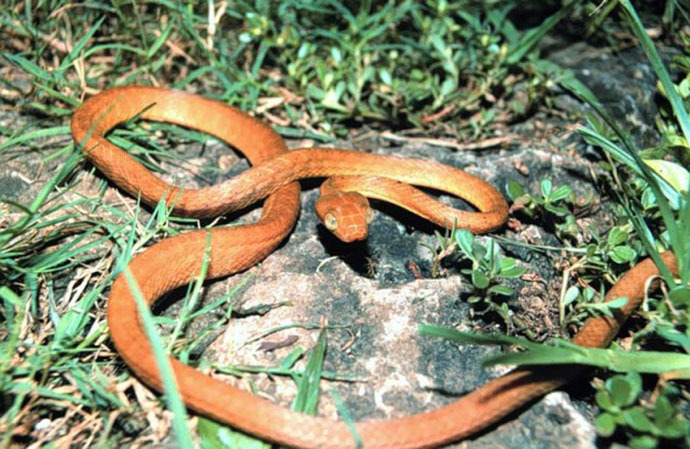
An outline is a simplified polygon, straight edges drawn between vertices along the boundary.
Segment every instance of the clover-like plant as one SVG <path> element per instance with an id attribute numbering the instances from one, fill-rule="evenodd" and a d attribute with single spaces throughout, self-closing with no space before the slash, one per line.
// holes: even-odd
<path id="1" fill-rule="evenodd" d="M 508 257 L 504 257 L 500 254 L 499 247 L 493 240 L 489 240 L 487 246 L 475 239 L 473 234 L 467 229 L 459 229 L 454 232 L 454 240 L 463 253 L 472 263 L 471 268 L 465 268 L 461 270 L 462 273 L 470 276 L 474 290 L 468 301 L 473 304 L 481 304 L 485 308 L 478 313 L 496 312 L 510 328 L 514 323 L 513 314 L 505 300 L 515 294 L 513 289 L 501 283 L 503 279 L 518 278 L 526 272 L 526 268 L 518 266 L 515 259 Z"/>
<path id="2" fill-rule="evenodd" d="M 558 237 L 562 239 L 567 237 L 575 239 L 578 233 L 574 215 L 571 211 L 572 207 L 567 207 L 573 204 L 573 191 L 567 184 L 555 187 L 551 179 L 543 179 L 540 184 L 540 195 L 533 195 L 529 193 L 515 180 L 509 181 L 506 187 L 508 195 L 513 202 L 512 209 L 524 215 L 531 221 L 545 223 L 553 223 L 554 229 Z"/>
<path id="3" fill-rule="evenodd" d="M 630 372 L 624 375 L 617 375 L 610 378 L 600 387 L 596 394 L 596 403 L 603 410 L 596 419 L 597 432 L 602 436 L 610 437 L 617 431 L 624 431 L 629 437 L 628 443 L 632 449 L 653 449 L 659 447 L 672 447 L 664 445 L 673 443 L 680 444 L 681 439 L 685 438 L 687 444 L 690 434 L 690 421 L 681 414 L 668 397 L 672 392 L 672 388 L 662 390 L 652 405 L 646 407 L 639 404 L 640 395 L 642 390 L 642 380 L 640 375 L 634 372 Z"/>

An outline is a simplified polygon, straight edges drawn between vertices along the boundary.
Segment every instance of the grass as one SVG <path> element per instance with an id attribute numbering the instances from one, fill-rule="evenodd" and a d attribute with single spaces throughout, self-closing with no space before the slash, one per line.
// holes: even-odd
<path id="1" fill-rule="evenodd" d="M 539 193 L 515 183 L 508 185 L 517 218 L 529 222 L 551 221 L 560 246 L 532 248 L 552 254 L 566 253 L 572 265 L 564 272 L 557 329 L 564 336 L 591 315 L 611 312 L 597 301 L 622 272 L 646 255 L 654 256 L 657 248 L 672 248 L 681 264 L 678 280 L 663 270 L 666 292 L 648 299 L 641 313 L 645 323 L 630 330 L 629 348 L 614 347 L 585 354 L 606 370 L 630 371 L 644 360 L 656 373 L 683 372 L 690 346 L 689 298 L 690 252 L 683 230 L 690 226 L 690 202 L 682 187 L 690 155 L 688 107 L 690 91 L 687 79 L 675 82 L 629 1 L 608 2 L 600 8 L 587 2 L 549 2 L 533 26 L 522 28 L 519 3 L 506 1 L 389 1 L 385 2 L 295 1 L 180 2 L 161 0 L 134 7 L 132 2 L 78 3 L 54 0 L 37 2 L 13 1 L 0 10 L 0 55 L 8 69 L 0 72 L 0 93 L 23 120 L 0 126 L 0 153 L 4 161 L 37 159 L 51 176 L 26 199 L 3 199 L 0 235 L 0 412 L 0 447 L 47 444 L 104 447 L 152 438 L 140 425 L 147 412 L 114 385 L 126 385 L 129 378 L 108 343 L 103 301 L 121 264 L 153 242 L 201 226 L 197 221 L 175 218 L 162 203 L 147 217 L 140 216 L 138 204 L 115 205 L 101 177 L 84 197 L 77 188 L 87 165 L 69 137 L 68 118 L 84 96 L 113 85 L 156 84 L 197 91 L 250 111 L 272 124 L 283 136 L 330 142 L 364 126 L 385 133 L 430 136 L 458 147 L 477 141 L 501 141 L 511 125 L 549 107 L 552 86 L 559 85 L 590 105 L 594 112 L 580 132 L 584 141 L 603 150 L 602 165 L 611 173 L 608 187 L 618 201 L 612 208 L 611 233 L 579 229 L 578 204 L 569 188 L 541 179 Z M 538 43 L 566 18 L 616 49 L 620 41 L 640 43 L 657 76 L 662 97 L 657 148 L 641 149 L 574 76 L 539 58 Z M 653 376 L 611 375 L 602 370 L 595 400 L 602 411 L 596 423 L 601 435 L 641 448 L 688 438 L 687 420 L 677 418 L 690 399 L 685 385 L 668 377 L 654 388 Z M 461 269 L 474 289 L 471 297 L 484 323 L 495 320 L 508 331 L 537 339 L 510 306 L 516 291 L 506 281 L 524 274 L 514 259 L 503 256 L 496 243 L 455 231 L 439 238 L 434 271 L 441 274 L 441 260 L 458 249 L 467 264 Z M 156 327 L 167 329 L 156 350 L 163 367 L 167 350 L 189 364 L 193 353 L 212 332 L 225 326 L 232 315 L 232 296 L 246 281 L 210 305 L 198 302 L 204 278 L 203 270 L 186 296 L 179 319 L 145 315 L 148 333 L 157 336 Z M 161 175 L 194 167 L 168 149 L 176 143 L 206 146 L 208 136 L 163 124 L 132 122 L 110 134 L 110 139 Z M 359 376 L 323 370 L 328 325 L 292 323 L 301 327 L 322 328 L 318 344 L 309 353 L 300 347 L 273 367 L 214 366 L 237 377 L 257 372 L 291 377 L 300 388 L 296 408 L 315 413 L 321 378 L 357 382 Z M 679 35 L 685 51 L 672 62 L 683 71 L 690 67 L 690 37 L 682 32 L 689 13 L 686 0 L 665 1 L 661 24 Z M 236 447 L 269 447 L 202 418 L 195 430 L 205 448 L 233 441 Z M 165 394 L 180 448 L 196 444 L 170 376 Z M 534 354 L 575 363 L 583 355 L 564 343 L 548 348 L 510 336 L 500 336 L 491 341 L 526 347 Z M 188 333 L 191 320 L 214 310 L 219 317 L 197 336 Z M 205 167 L 192 173 L 195 182 L 209 182 L 217 168 Z M 517 363 L 530 351 L 499 356 L 498 361 Z M 505 249 L 518 243 L 496 236 Z M 333 391 L 342 417 L 349 414 Z"/>

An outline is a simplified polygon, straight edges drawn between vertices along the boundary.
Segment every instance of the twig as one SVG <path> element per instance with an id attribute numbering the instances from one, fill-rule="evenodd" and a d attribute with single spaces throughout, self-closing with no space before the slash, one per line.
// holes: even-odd
<path id="1" fill-rule="evenodd" d="M 420 143 L 437 146 L 452 148 L 459 151 L 472 150 L 480 150 L 508 144 L 514 142 L 518 137 L 514 135 L 510 135 L 488 138 L 477 142 L 465 143 L 460 143 L 456 141 L 433 138 L 413 137 L 406 137 L 397 135 L 390 132 L 383 132 L 380 137 L 390 140 L 404 142 Z"/>

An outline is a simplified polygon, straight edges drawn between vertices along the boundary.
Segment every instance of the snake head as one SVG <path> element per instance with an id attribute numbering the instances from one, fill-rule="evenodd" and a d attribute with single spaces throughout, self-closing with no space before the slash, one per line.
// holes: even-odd
<path id="1" fill-rule="evenodd" d="M 365 240 L 368 236 L 368 224 L 374 219 L 374 212 L 370 207 L 367 198 L 356 192 L 345 192 L 337 191 L 325 193 L 322 188 L 321 196 L 317 200 L 315 206 L 316 214 L 323 225 L 340 240 L 347 243 L 360 240 Z"/>

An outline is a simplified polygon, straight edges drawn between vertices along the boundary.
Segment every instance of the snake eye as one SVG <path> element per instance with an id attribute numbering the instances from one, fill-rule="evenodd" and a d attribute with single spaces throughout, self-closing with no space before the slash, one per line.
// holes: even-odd
<path id="1" fill-rule="evenodd" d="M 369 208 L 368 208 L 366 212 L 366 223 L 369 224 L 373 221 L 375 217 L 375 213 L 373 209 Z"/>
<path id="2" fill-rule="evenodd" d="M 331 231 L 335 231 L 338 227 L 338 222 L 336 218 L 332 213 L 327 213 L 329 214 L 326 214 L 323 221 L 326 228 Z"/>

